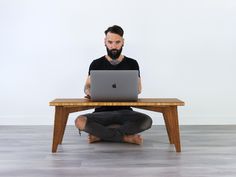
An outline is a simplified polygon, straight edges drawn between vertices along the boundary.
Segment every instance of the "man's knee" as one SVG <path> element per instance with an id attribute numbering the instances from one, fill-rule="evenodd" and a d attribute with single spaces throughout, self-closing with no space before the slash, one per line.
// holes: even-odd
<path id="1" fill-rule="evenodd" d="M 152 121 L 151 116 L 150 118 L 147 114 L 143 119 L 142 123 L 140 127 L 142 131 L 146 130 L 150 128 L 151 128 L 152 124 Z"/>
<path id="2" fill-rule="evenodd" d="M 75 121 L 75 125 L 78 129 L 83 130 L 84 130 L 87 120 L 87 117 L 83 116 L 78 116 Z"/>

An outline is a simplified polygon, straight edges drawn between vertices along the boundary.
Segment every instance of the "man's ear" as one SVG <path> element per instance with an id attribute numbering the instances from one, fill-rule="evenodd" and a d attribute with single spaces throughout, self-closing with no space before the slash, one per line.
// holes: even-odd
<path id="1" fill-rule="evenodd" d="M 106 47 L 106 36 L 104 39 L 104 44 Z"/>

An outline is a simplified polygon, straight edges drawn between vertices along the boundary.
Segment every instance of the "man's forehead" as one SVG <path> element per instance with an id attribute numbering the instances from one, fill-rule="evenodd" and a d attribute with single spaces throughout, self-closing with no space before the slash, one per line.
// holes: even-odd
<path id="1" fill-rule="evenodd" d="M 111 32 L 107 33 L 106 38 L 107 40 L 118 41 L 116 40 L 121 40 L 124 38 L 119 35 L 114 33 L 109 33 Z"/>

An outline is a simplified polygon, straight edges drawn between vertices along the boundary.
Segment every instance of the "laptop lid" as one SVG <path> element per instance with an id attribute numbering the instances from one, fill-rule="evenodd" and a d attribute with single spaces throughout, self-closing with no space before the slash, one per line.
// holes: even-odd
<path id="1" fill-rule="evenodd" d="M 138 71 L 136 70 L 91 70 L 90 74 L 91 84 L 91 90 L 90 88 L 91 95 L 91 99 L 94 101 L 137 101 L 138 97 Z"/>

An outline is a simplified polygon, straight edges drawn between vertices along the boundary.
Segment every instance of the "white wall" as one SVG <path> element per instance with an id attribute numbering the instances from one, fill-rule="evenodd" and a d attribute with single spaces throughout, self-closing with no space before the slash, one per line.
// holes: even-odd
<path id="1" fill-rule="evenodd" d="M 236 1 L 232 0 L 148 0 L 144 1 L 130 0 L 113 1 L 109 0 L 94 1 L 90 0 L 66 0 L 62 1 L 54 0 L 0 0 L 0 124 L 53 124 L 54 109 L 47 104 L 55 98 L 74 98 L 83 97 L 83 88 L 89 65 L 92 60 L 105 54 L 105 48 L 103 42 L 105 29 L 109 26 L 115 24 L 121 25 L 125 31 L 125 42 L 124 54 L 137 59 L 140 65 L 143 83 L 143 92 L 141 97 L 176 97 L 186 102 L 186 106 L 179 108 L 179 118 L 181 124 L 236 124 L 236 111 L 234 102 L 236 98 L 235 68 L 236 48 Z M 154 119 L 155 124 L 162 124 L 161 115 L 148 112 Z M 71 124 L 77 114 L 72 114 L 69 120 Z"/>

